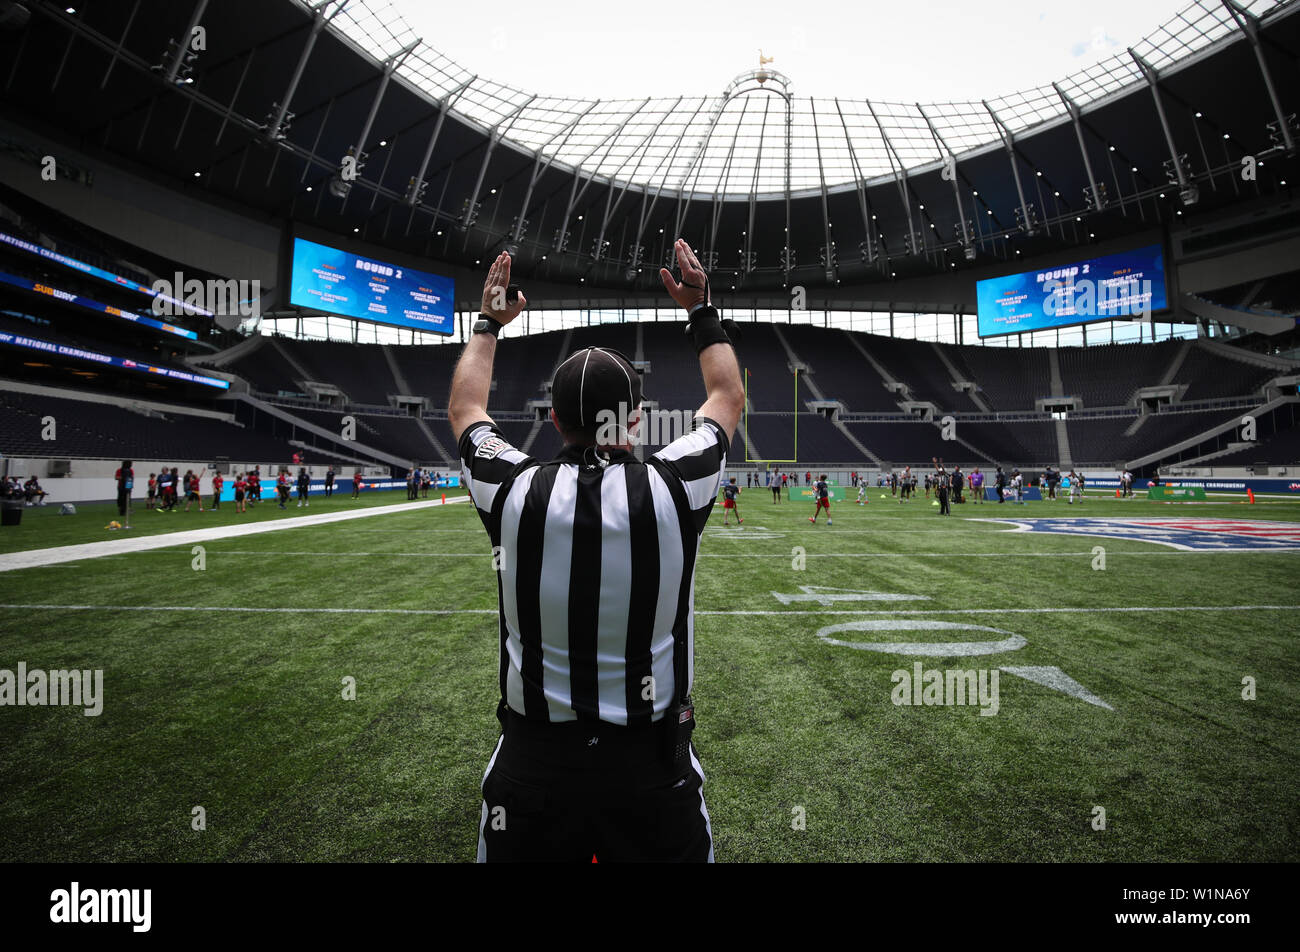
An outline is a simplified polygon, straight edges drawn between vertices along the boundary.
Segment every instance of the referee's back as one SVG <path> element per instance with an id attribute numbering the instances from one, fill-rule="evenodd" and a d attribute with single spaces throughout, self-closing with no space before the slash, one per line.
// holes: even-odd
<path id="1" fill-rule="evenodd" d="M 553 461 L 535 461 L 510 445 L 498 427 L 486 422 L 473 425 L 463 434 L 460 449 L 467 485 L 496 552 L 499 567 L 500 691 L 510 710 L 532 721 L 561 722 L 589 718 L 632 727 L 660 720 L 677 693 L 689 693 L 693 667 L 693 576 L 700 535 L 721 483 L 729 439 L 714 421 L 697 417 L 695 429 L 644 462 L 622 449 L 603 451 L 570 445 Z M 673 661 L 675 639 L 683 640 L 686 662 L 684 691 L 679 692 Z"/>

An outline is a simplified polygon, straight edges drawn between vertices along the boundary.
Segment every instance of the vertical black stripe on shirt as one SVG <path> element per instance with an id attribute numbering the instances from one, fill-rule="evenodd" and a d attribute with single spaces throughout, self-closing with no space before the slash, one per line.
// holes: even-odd
<path id="1" fill-rule="evenodd" d="M 525 711 L 521 713 L 532 719 L 549 720 L 549 710 L 543 691 L 543 663 L 540 608 L 540 590 L 546 514 L 557 470 L 555 466 L 547 465 L 538 468 L 527 490 L 520 513 L 515 552 L 509 553 L 516 561 L 516 594 L 517 612 L 523 653 L 521 666 Z"/>
<path id="2" fill-rule="evenodd" d="M 570 686 L 573 708 L 581 715 L 599 716 L 599 699 L 597 653 L 599 625 L 599 597 L 602 548 L 601 484 L 606 471 L 602 467 L 578 468 L 576 498 L 572 527 L 572 554 L 570 570 L 568 604 Z"/>
<path id="3" fill-rule="evenodd" d="M 643 700 L 643 679 L 653 675 L 651 648 L 660 582 L 660 559 L 657 522 L 648 469 L 645 465 L 624 465 L 629 523 L 631 565 L 630 574 L 631 580 L 625 654 L 626 686 L 625 692 L 629 727 L 649 724 L 653 712 L 654 700 Z"/>
<path id="4" fill-rule="evenodd" d="M 526 464 L 515 467 L 509 478 L 498 487 L 490 512 L 485 514 L 475 506 L 481 517 L 488 532 L 490 542 L 494 550 L 494 564 L 498 564 L 495 555 L 502 543 L 501 528 L 503 510 L 510 491 L 519 475 L 528 468 Z M 503 585 L 501 569 L 495 571 L 498 589 L 499 689 L 501 698 L 505 699 L 507 695 L 507 676 L 509 668 L 509 659 L 507 647 L 509 632 L 506 622 L 502 594 Z M 465 435 L 473 430 L 468 428 Z"/>
<path id="5" fill-rule="evenodd" d="M 695 531 L 688 497 L 683 484 L 661 470 L 676 508 L 682 548 L 683 563 L 677 603 L 677 610 L 673 626 L 674 644 L 674 689 L 672 703 L 676 704 L 686 694 L 688 667 L 686 655 L 691 649 L 688 638 L 691 605 L 690 596 L 699 537 Z M 664 465 L 663 461 L 655 460 L 658 469 Z"/>

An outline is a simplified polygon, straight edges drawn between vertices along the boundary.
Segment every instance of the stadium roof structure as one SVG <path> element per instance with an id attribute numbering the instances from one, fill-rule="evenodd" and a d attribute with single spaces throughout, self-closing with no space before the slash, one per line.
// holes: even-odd
<path id="1" fill-rule="evenodd" d="M 0 50 L 11 62 L 0 108 L 27 128 L 135 164 L 184 188 L 353 241 L 467 268 L 507 248 L 528 280 L 642 298 L 661 293 L 656 274 L 677 235 L 685 235 L 715 272 L 714 287 L 780 300 L 795 283 L 812 289 L 869 288 L 882 301 L 892 281 L 933 280 L 1174 226 L 1194 215 L 1286 196 L 1296 183 L 1296 71 L 1300 55 L 1300 0 L 1196 0 L 1134 47 L 1046 86 L 978 101 L 925 104 L 878 102 L 851 88 L 832 98 L 798 97 L 789 78 L 767 66 L 744 71 L 724 90 L 692 96 L 611 100 L 553 97 L 512 88 L 468 71 L 415 35 L 390 0 L 133 0 L 76 9 L 46 0 L 23 0 L 31 22 L 4 16 L 16 0 L 0 0 Z M 1242 179 L 1242 162 L 1260 161 L 1256 176 Z M 200 27 L 205 43 L 184 42 Z"/>
<path id="2" fill-rule="evenodd" d="M 1216 0 L 1196 0 L 1136 45 L 1050 84 L 984 100 L 922 104 L 870 100 L 849 88 L 844 96 L 823 99 L 794 95 L 789 78 L 767 65 L 741 74 L 725 90 L 712 95 L 613 100 L 549 97 L 507 86 L 468 71 L 443 52 L 425 45 L 403 18 L 398 0 L 353 0 L 340 8 L 332 24 L 380 62 L 399 58 L 398 72 L 435 98 L 451 97 L 453 110 L 470 121 L 567 168 L 616 182 L 705 198 L 744 199 L 755 193 L 759 199 L 804 193 L 891 178 L 900 170 L 920 169 L 1001 141 L 1004 132 L 1015 136 L 1040 124 L 1069 117 L 1071 105 L 1085 109 L 1113 94 L 1144 83 L 1143 63 L 1160 73 L 1241 30 L 1239 17 L 1265 15 L 1284 5 L 1275 0 L 1243 0 L 1235 7 Z"/>

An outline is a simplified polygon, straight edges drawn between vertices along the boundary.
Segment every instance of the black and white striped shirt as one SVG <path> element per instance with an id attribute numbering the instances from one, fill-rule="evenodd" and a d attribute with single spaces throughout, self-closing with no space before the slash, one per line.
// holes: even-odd
<path id="1" fill-rule="evenodd" d="M 554 461 L 538 461 L 512 447 L 497 427 L 484 421 L 467 427 L 459 443 L 464 479 L 498 556 L 500 691 L 510 708 L 528 719 L 555 723 L 584 717 L 632 727 L 659 720 L 677 695 L 688 693 L 693 676 L 693 582 L 700 537 L 722 480 L 729 440 L 715 421 L 697 416 L 694 429 L 642 463 L 627 451 L 614 450 L 598 461 L 593 450 L 568 446 Z M 673 665 L 674 638 L 683 638 L 686 648 L 686 692 L 679 692 Z"/>

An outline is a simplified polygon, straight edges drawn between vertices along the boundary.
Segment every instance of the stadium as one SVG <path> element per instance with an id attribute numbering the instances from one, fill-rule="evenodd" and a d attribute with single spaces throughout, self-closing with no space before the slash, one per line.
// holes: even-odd
<path id="1" fill-rule="evenodd" d="M 665 268 L 689 288 L 677 239 L 697 258 L 737 358 L 744 398 L 716 502 L 695 555 L 693 691 L 712 854 L 721 862 L 1293 862 L 1300 858 L 1300 658 L 1296 646 L 1300 554 L 1300 82 L 1300 3 L 1252 0 L 1151 3 L 1131 41 L 1104 43 L 1046 82 L 1014 92 L 988 87 L 976 62 L 942 102 L 886 101 L 847 72 L 838 88 L 804 93 L 776 50 L 671 82 L 646 74 L 639 97 L 574 96 L 517 87 L 417 30 L 418 5 L 375 0 L 126 0 L 100 4 L 0 1 L 0 452 L 5 494 L 0 532 L 0 822 L 5 860 L 30 863 L 471 862 L 487 815 L 484 769 L 498 739 L 498 575 L 483 502 L 465 490 L 474 446 L 450 395 L 458 362 L 481 335 L 492 267 L 505 254 L 528 306 L 500 332 L 485 405 L 500 445 L 543 462 L 565 453 L 558 370 L 574 353 L 610 347 L 637 373 L 644 424 L 627 457 L 646 464 L 697 426 L 709 392 L 690 338 L 696 320 L 665 294 Z"/>

